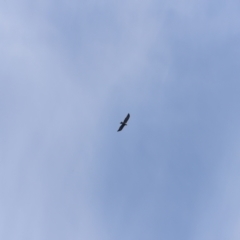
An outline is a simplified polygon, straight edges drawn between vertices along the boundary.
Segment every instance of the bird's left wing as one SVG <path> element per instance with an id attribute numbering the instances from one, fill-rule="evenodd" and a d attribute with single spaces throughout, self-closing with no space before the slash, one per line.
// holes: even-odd
<path id="1" fill-rule="evenodd" d="M 128 114 L 124 120 L 124 123 L 128 123 L 126 122 L 129 120 L 130 116 L 129 112 Z"/>

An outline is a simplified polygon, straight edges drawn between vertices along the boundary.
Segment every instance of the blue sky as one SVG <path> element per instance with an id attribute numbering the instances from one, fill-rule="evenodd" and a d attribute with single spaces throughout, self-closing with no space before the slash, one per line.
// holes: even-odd
<path id="1" fill-rule="evenodd" d="M 240 1 L 194 1 L 184 0 L 176 1 L 134 0 L 122 1 L 47 1 L 11 0 L 0 4 L 0 123 L 1 127 L 0 142 L 0 238 L 7 240 L 46 240 L 50 239 L 123 240 L 133 239 L 198 240 L 240 240 L 240 179 L 239 174 L 240 114 L 239 110 L 240 68 Z M 119 123 L 128 113 L 132 114 L 128 126 L 118 134 Z"/>

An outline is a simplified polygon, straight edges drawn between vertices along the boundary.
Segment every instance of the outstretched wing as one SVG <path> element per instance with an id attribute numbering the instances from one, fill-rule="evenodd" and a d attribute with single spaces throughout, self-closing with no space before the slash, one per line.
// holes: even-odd
<path id="1" fill-rule="evenodd" d="M 126 125 L 122 124 L 121 125 L 118 130 L 119 131 L 121 131 L 124 127 Z"/>
<path id="2" fill-rule="evenodd" d="M 124 120 L 124 121 L 122 122 L 126 124 L 130 117 L 130 116 L 129 112 L 128 114 Z"/>

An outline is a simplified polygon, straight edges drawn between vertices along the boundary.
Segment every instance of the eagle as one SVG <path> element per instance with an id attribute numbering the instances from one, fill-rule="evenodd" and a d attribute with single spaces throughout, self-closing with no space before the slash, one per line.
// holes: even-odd
<path id="1" fill-rule="evenodd" d="M 123 122 L 120 122 L 121 126 L 119 127 L 118 131 L 121 131 L 124 127 L 125 126 L 127 125 L 127 121 L 129 120 L 130 116 L 129 112 L 128 114 L 125 118 Z"/>

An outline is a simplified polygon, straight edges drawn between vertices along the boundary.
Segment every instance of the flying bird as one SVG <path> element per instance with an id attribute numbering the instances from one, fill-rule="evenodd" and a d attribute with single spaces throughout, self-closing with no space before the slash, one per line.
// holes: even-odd
<path id="1" fill-rule="evenodd" d="M 119 127 L 118 131 L 121 131 L 124 127 L 124 126 L 128 125 L 127 124 L 128 119 L 129 121 L 130 115 L 129 113 L 124 120 L 123 122 L 120 122 L 121 126 Z"/>

